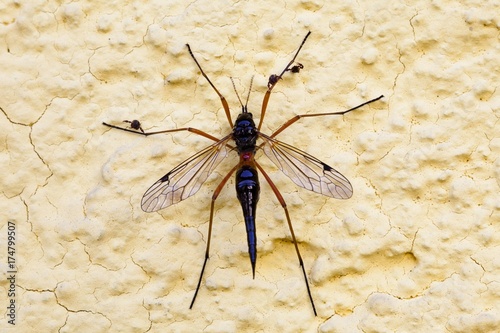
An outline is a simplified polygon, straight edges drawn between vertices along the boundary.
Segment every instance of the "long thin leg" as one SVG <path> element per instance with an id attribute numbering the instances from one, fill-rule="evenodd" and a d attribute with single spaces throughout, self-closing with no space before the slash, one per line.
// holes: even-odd
<path id="1" fill-rule="evenodd" d="M 154 132 L 141 132 L 131 129 L 121 127 L 109 124 L 108 124 L 104 122 L 102 124 L 111 128 L 113 128 L 145 136 L 149 136 L 151 135 L 169 133 L 183 131 L 188 131 L 207 138 L 217 142 L 221 140 L 203 131 L 199 130 L 198 129 L 189 127 L 183 128 L 174 129 L 158 131 Z"/>
<path id="2" fill-rule="evenodd" d="M 336 112 L 325 113 L 307 114 L 297 115 L 286 122 L 277 130 L 269 137 L 273 138 L 298 120 L 302 118 L 311 117 L 323 116 L 334 115 L 343 115 L 349 112 L 353 111 L 373 102 L 374 102 L 384 97 L 385 96 L 381 95 L 378 97 L 363 103 L 350 109 L 344 111 Z"/>
<path id="3" fill-rule="evenodd" d="M 231 119 L 229 107 L 227 102 L 225 98 L 218 90 L 210 80 L 201 67 L 194 55 L 191 49 L 189 44 L 186 44 L 187 47 L 191 56 L 200 70 L 201 73 L 209 83 L 216 93 L 217 93 L 220 98 L 227 118 L 231 127 L 233 126 L 233 123 Z"/>
<path id="4" fill-rule="evenodd" d="M 304 38 L 297 51 L 292 59 L 287 65 L 280 75 L 276 76 L 276 75 L 272 76 L 273 79 L 269 81 L 268 89 L 265 94 L 262 105 L 261 113 L 259 122 L 258 126 L 258 130 L 262 129 L 261 128 L 266 111 L 270 96 L 272 90 L 277 83 L 282 77 L 286 71 L 290 70 L 290 67 L 294 62 L 305 42 L 311 33 L 310 31 L 309 31 Z"/>
<path id="5" fill-rule="evenodd" d="M 192 309 L 200 287 L 206 264 L 209 258 L 209 253 L 211 237 L 213 221 L 214 207 L 215 201 L 226 183 L 231 176 L 236 170 L 240 165 L 238 164 L 231 169 L 218 186 L 215 190 L 212 197 L 210 211 L 209 227 L 208 231 L 207 242 L 204 262 L 201 271 L 198 283 L 191 303 L 189 308 Z"/>
<path id="6" fill-rule="evenodd" d="M 278 189 L 267 174 L 259 164 L 255 162 L 256 165 L 270 186 L 277 198 L 285 212 L 286 217 L 289 228 L 291 233 L 292 239 L 297 255 L 299 262 L 301 268 L 305 279 L 307 290 L 313 310 L 315 316 L 317 316 L 315 305 L 312 297 L 309 284 L 302 259 L 294 232 L 289 214 L 286 203 Z"/>

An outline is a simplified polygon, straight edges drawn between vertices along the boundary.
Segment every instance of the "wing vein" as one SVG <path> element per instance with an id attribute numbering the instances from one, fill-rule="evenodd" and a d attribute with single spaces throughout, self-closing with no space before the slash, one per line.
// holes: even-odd
<path id="1" fill-rule="evenodd" d="M 195 194 L 217 166 L 228 154 L 228 147 L 227 143 L 231 137 L 230 134 L 217 142 L 203 149 L 187 159 L 175 167 L 156 182 L 146 191 L 142 199 L 141 206 L 144 211 L 151 212 L 162 209 L 179 202 Z"/>
<path id="2" fill-rule="evenodd" d="M 350 182 L 339 172 L 313 156 L 299 149 L 261 133 L 259 133 L 260 137 L 264 140 L 264 144 L 259 147 L 263 149 L 265 154 L 275 165 L 297 185 L 311 191 L 335 198 L 342 199 L 347 199 L 351 197 L 353 192 Z"/>

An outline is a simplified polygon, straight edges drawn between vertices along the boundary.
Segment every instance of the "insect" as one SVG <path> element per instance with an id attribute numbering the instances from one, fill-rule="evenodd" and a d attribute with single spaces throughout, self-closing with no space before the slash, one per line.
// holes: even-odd
<path id="1" fill-rule="evenodd" d="M 288 69 L 288 71 L 291 71 L 293 73 L 299 73 L 301 69 L 305 68 L 304 67 L 301 63 L 297 63 L 297 65 L 295 65 Z"/>
<path id="2" fill-rule="evenodd" d="M 190 307 L 192 308 L 198 294 L 209 255 L 215 202 L 224 186 L 234 173 L 236 180 L 235 184 L 237 197 L 241 205 L 247 233 L 248 251 L 254 279 L 257 256 L 257 243 L 255 219 L 260 190 L 259 171 L 264 177 L 283 208 L 297 256 L 305 281 L 308 295 L 315 315 L 317 315 L 316 309 L 286 203 L 276 186 L 255 158 L 256 151 L 260 150 L 286 175 L 297 185 L 320 194 L 339 199 L 349 199 L 353 193 L 352 185 L 341 173 L 318 159 L 295 147 L 277 140 L 276 136 L 301 118 L 335 115 L 343 115 L 381 99 L 383 95 L 341 112 L 318 113 L 297 115 L 286 122 L 269 136 L 260 131 L 267 108 L 272 90 L 286 72 L 298 73 L 304 66 L 300 63 L 293 65 L 297 56 L 312 32 L 308 32 L 302 41 L 293 58 L 279 75 L 271 74 L 263 101 L 258 126 L 254 122 L 252 114 L 247 109 L 251 86 L 244 106 L 235 88 L 241 107 L 241 112 L 233 124 L 227 101 L 214 85 L 205 73 L 193 53 L 190 46 L 186 44 L 189 53 L 203 76 L 220 98 L 226 117 L 233 130 L 221 140 L 201 130 L 189 127 L 150 132 L 143 132 L 139 123 L 131 122 L 131 129 L 103 123 L 109 127 L 146 136 L 183 131 L 190 131 L 215 142 L 188 158 L 158 180 L 145 193 L 141 202 L 142 209 L 146 212 L 153 212 L 170 206 L 188 198 L 196 193 L 221 161 L 225 159 L 232 151 L 239 155 L 239 160 L 221 181 L 214 191 L 211 200 L 208 234 L 205 255 L 197 285 Z"/>
<path id="3" fill-rule="evenodd" d="M 281 76 L 274 74 L 273 74 L 269 76 L 267 87 L 270 88 L 278 82 L 278 80 L 282 78 Z M 301 69 L 305 68 L 304 67 L 301 63 L 297 63 L 297 65 L 289 66 L 289 68 L 285 69 L 285 71 L 289 71 L 293 73 L 299 73 Z"/>
<path id="4" fill-rule="evenodd" d="M 129 123 L 130 123 L 130 127 L 136 130 L 140 130 L 143 133 L 145 133 L 141 126 L 141 124 L 139 120 L 135 120 L 129 121 L 130 120 L 125 120 L 122 122 Z"/>

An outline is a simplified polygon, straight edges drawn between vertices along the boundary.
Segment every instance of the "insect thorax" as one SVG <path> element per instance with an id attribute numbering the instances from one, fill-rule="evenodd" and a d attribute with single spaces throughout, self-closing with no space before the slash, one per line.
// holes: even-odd
<path id="1" fill-rule="evenodd" d="M 258 139 L 258 132 L 254 122 L 252 114 L 247 112 L 239 114 L 235 122 L 233 129 L 233 138 L 236 144 L 237 149 L 240 154 L 246 152 L 255 152 L 257 137 Z"/>

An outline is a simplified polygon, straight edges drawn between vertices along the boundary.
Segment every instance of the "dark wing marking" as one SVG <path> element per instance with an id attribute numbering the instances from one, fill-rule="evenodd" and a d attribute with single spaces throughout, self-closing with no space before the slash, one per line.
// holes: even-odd
<path id="1" fill-rule="evenodd" d="M 230 148 L 227 144 L 232 135 L 228 136 L 200 151 L 177 166 L 152 185 L 145 193 L 142 199 L 141 206 L 145 212 L 154 212 L 179 202 L 195 194 L 215 168 L 228 154 Z"/>
<path id="2" fill-rule="evenodd" d="M 290 145 L 272 138 L 259 132 L 260 137 L 265 141 L 261 147 L 268 158 L 286 175 L 297 185 L 306 189 L 331 197 L 339 199 L 347 199 L 351 197 L 353 193 L 352 187 L 349 181 L 340 173 L 331 167 L 309 154 Z"/>

